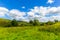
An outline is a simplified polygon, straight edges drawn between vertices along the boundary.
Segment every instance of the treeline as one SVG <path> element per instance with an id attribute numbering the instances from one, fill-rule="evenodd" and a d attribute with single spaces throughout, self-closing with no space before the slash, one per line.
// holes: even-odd
<path id="1" fill-rule="evenodd" d="M 58 20 L 56 20 L 53 22 L 50 21 L 46 22 L 39 22 L 36 18 L 35 20 L 31 20 L 28 22 L 22 21 L 18 21 L 14 19 L 13 20 L 7 21 L 0 21 L 0 26 L 7 27 L 15 27 L 20 26 L 18 27 L 25 26 L 43 26 L 48 25 L 52 25 L 58 22 Z"/>
<path id="2" fill-rule="evenodd" d="M 23 21 L 18 21 L 14 19 L 12 20 L 0 20 L 0 27 L 27 27 L 25 26 L 30 27 L 36 27 L 34 26 L 39 27 L 38 31 L 42 31 L 46 32 L 44 31 L 51 32 L 52 32 L 56 34 L 57 35 L 60 31 L 60 21 L 56 20 L 54 22 L 50 21 L 46 22 L 39 22 L 39 21 L 35 19 L 36 20 L 30 20 L 29 22 Z"/>

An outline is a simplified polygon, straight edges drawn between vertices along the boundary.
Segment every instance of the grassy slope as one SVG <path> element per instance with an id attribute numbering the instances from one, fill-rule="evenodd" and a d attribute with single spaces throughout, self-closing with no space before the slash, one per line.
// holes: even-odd
<path id="1" fill-rule="evenodd" d="M 7 19 L 1 18 L 0 19 L 0 26 L 4 26 L 5 25 L 9 22 L 12 21 Z"/>
<path id="2" fill-rule="evenodd" d="M 2 18 L 0 18 L 0 21 L 10 21 L 10 20 Z"/>
<path id="3" fill-rule="evenodd" d="M 0 27 L 0 40 L 60 40 L 60 33 L 57 34 L 59 35 L 55 35 L 55 33 L 44 31 L 39 31 L 39 28 L 41 27 L 16 27 L 6 28 Z M 5 22 L 9 22 L 10 20 L 0 18 L 0 25 L 2 21 L 4 23 Z M 59 27 L 60 26 L 60 22 L 55 24 L 54 23 L 53 27 Z"/>
<path id="4" fill-rule="evenodd" d="M 53 33 L 40 31 L 39 30 L 38 31 L 39 27 L 31 28 L 33 27 L 14 27 L 10 28 L 0 28 L 0 40 L 60 40 L 60 35 L 59 37 L 60 33 L 59 35 L 56 35 Z"/>

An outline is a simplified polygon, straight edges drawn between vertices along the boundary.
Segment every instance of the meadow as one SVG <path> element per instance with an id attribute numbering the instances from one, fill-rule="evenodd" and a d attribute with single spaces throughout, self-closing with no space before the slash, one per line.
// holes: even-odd
<path id="1" fill-rule="evenodd" d="M 42 24 L 41 23 L 37 21 L 36 20 L 33 22 L 33 21 L 30 21 L 30 23 L 24 22 L 24 21 L 18 21 L 18 24 L 17 24 L 17 21 L 16 20 L 11 21 L 11 20 L 0 19 L 0 40 L 60 40 L 60 22 L 56 21 L 55 22 L 51 22 L 50 21 L 46 23 L 42 23 Z M 19 24 L 19 25 L 18 25 Z"/>
<path id="2" fill-rule="evenodd" d="M 0 40 L 60 40 L 60 33 L 58 32 L 57 36 L 54 32 L 42 31 L 39 30 L 40 27 L 8 27 L 10 28 L 6 27 L 8 28 L 0 28 Z"/>

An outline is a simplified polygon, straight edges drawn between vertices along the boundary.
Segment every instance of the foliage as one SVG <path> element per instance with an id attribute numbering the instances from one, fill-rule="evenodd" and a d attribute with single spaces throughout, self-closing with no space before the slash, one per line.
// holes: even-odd
<path id="1" fill-rule="evenodd" d="M 55 22 L 47 21 L 49 22 L 39 22 L 37 19 L 31 20 L 28 22 L 22 21 L 18 21 L 14 19 L 12 20 L 8 20 L 10 21 L 6 20 L 2 19 L 4 20 L 0 20 L 0 26 L 5 26 L 5 27 L 9 26 L 7 27 L 16 26 L 41 26 L 52 25 L 58 22 L 56 19 Z"/>
<path id="2" fill-rule="evenodd" d="M 18 21 L 14 19 L 15 20 L 9 20 L 1 19 L 0 22 L 0 28 L 1 26 L 0 31 L 0 40 L 60 40 L 60 22 L 56 20 L 54 21 L 56 22 L 47 21 L 49 22 L 40 22 L 37 20 L 36 19 L 32 21 L 31 19 L 29 22 L 22 21 Z M 4 28 L 4 26 L 5 26 L 5 27 Z"/>
<path id="3" fill-rule="evenodd" d="M 33 25 L 35 26 L 39 26 L 40 24 L 40 22 L 36 19 L 35 18 Z"/>
<path id="4" fill-rule="evenodd" d="M 33 21 L 33 20 L 30 20 L 29 22 L 32 27 L 34 22 Z"/>
<path id="5" fill-rule="evenodd" d="M 60 22 L 58 20 L 54 20 L 56 24 L 56 22 Z"/>
<path id="6" fill-rule="evenodd" d="M 51 21 L 49 21 L 45 23 L 47 24 L 45 25 L 51 25 L 55 23 Z"/>
<path id="7" fill-rule="evenodd" d="M 14 26 L 18 26 L 18 22 L 14 19 L 11 21 L 11 25 Z"/>
<path id="8" fill-rule="evenodd" d="M 0 22 L 0 26 L 4 27 L 5 26 L 9 24 L 10 22 L 10 20 L 6 19 L 2 19 L 1 17 Z"/>
<path id="9" fill-rule="evenodd" d="M 0 40 L 60 40 L 60 34 L 56 35 L 55 34 L 55 33 L 45 31 L 41 31 L 37 30 L 40 28 L 38 27 L 37 26 L 33 28 L 26 26 L 24 27 L 16 27 L 4 28 L 0 28 Z"/>

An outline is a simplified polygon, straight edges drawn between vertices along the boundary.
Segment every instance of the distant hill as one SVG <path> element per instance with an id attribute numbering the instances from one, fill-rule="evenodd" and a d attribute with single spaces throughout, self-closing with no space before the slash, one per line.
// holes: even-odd
<path id="1" fill-rule="evenodd" d="M 3 18 L 0 18 L 0 26 L 3 26 L 9 23 L 11 20 Z"/>

